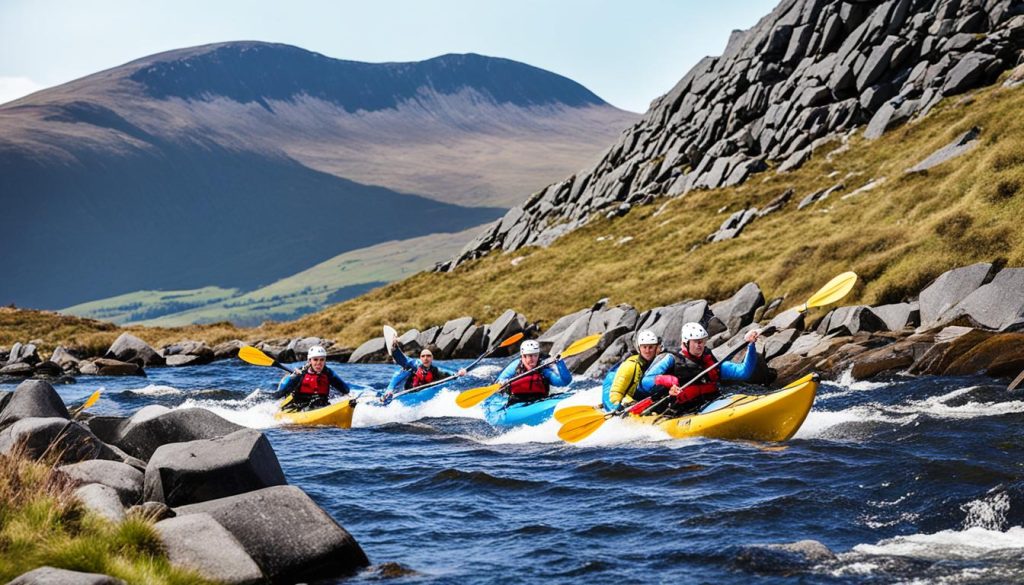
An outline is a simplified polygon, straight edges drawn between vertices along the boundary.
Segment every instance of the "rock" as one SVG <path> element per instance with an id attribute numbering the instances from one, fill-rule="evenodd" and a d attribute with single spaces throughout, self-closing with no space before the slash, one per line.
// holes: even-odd
<path id="1" fill-rule="evenodd" d="M 114 443 L 131 455 L 147 461 L 161 445 L 205 439 L 212 439 L 228 435 L 244 428 L 229 421 L 207 410 L 199 408 L 188 408 L 173 410 L 147 418 L 143 417 L 130 419 L 121 431 L 118 438 Z"/>
<path id="2" fill-rule="evenodd" d="M 815 358 L 811 358 L 791 353 L 786 353 L 772 359 L 767 362 L 768 367 L 777 372 L 777 379 L 782 380 L 792 380 L 811 372 L 817 360 Z"/>
<path id="3" fill-rule="evenodd" d="M 237 358 L 240 348 L 246 344 L 242 341 L 236 339 L 218 344 L 212 348 L 214 361 L 219 360 Z"/>
<path id="4" fill-rule="evenodd" d="M 851 375 L 856 379 L 868 379 L 880 373 L 906 369 L 927 352 L 931 346 L 930 342 L 907 339 L 882 347 L 869 350 L 855 357 L 852 361 Z"/>
<path id="5" fill-rule="evenodd" d="M 26 453 L 29 457 L 37 460 L 47 456 L 52 456 L 61 463 L 72 463 L 92 459 L 103 459 L 114 460 L 119 459 L 114 452 L 81 424 L 62 418 L 22 418 L 7 428 L 0 432 L 0 453 L 8 453 L 20 442 L 24 442 Z"/>
<path id="6" fill-rule="evenodd" d="M 793 188 L 791 187 L 786 189 L 783 193 L 773 199 L 762 209 L 758 212 L 757 216 L 758 218 L 763 217 L 771 213 L 781 210 L 791 198 L 795 192 Z"/>
<path id="7" fill-rule="evenodd" d="M 145 372 L 141 366 L 135 363 L 124 362 L 107 358 L 96 358 L 81 362 L 79 369 L 80 373 L 84 375 L 117 376 L 145 376 Z"/>
<path id="8" fill-rule="evenodd" d="M 829 188 L 817 191 L 805 197 L 797 206 L 797 210 L 801 210 L 810 205 L 826 199 L 834 193 L 845 188 L 845 184 L 838 184 Z"/>
<path id="9" fill-rule="evenodd" d="M 809 146 L 795 152 L 779 165 L 777 172 L 782 173 L 788 172 L 796 169 L 803 165 L 812 156 L 812 150 Z"/>
<path id="10" fill-rule="evenodd" d="M 385 345 L 385 341 L 383 337 L 378 337 L 366 341 L 354 350 L 349 359 L 349 363 L 384 363 L 388 358 L 389 354 Z"/>
<path id="11" fill-rule="evenodd" d="M 154 452 L 146 467 L 144 493 L 145 500 L 161 502 L 173 507 L 222 498 L 287 483 L 276 456 L 269 442 L 261 432 L 250 429 L 244 429 L 216 439 L 181 442 L 163 445 Z"/>
<path id="12" fill-rule="evenodd" d="M 352 353 L 355 351 L 351 348 L 335 345 L 327 349 L 327 354 L 326 358 L 328 362 L 343 363 L 348 363 Z"/>
<path id="13" fill-rule="evenodd" d="M 822 543 L 812 540 L 804 540 L 786 544 L 766 544 L 743 547 L 737 555 L 736 563 L 746 570 L 764 574 L 792 575 L 821 563 L 835 560 L 836 556 Z"/>
<path id="14" fill-rule="evenodd" d="M 269 356 L 282 363 L 288 363 L 298 361 L 294 352 L 289 346 L 292 340 L 288 339 L 273 339 L 275 340 L 264 341 L 259 343 L 255 346 Z"/>
<path id="15" fill-rule="evenodd" d="M 69 420 L 70 415 L 64 403 L 51 384 L 45 381 L 29 380 L 17 385 L 7 404 L 0 415 L 0 430 L 22 419 L 31 418 L 48 418 L 57 417 Z"/>
<path id="16" fill-rule="evenodd" d="M 445 359 L 451 356 L 465 332 L 473 324 L 473 318 L 468 316 L 448 321 L 443 327 L 435 342 L 439 353 L 436 357 L 440 359 Z"/>
<path id="17" fill-rule="evenodd" d="M 77 369 L 80 359 L 72 354 L 62 346 L 57 346 L 51 356 L 50 361 L 54 362 L 61 366 L 64 370 Z"/>
<path id="18" fill-rule="evenodd" d="M 996 274 L 992 281 L 976 289 L 949 311 L 947 318 L 954 319 L 963 316 L 976 326 L 992 330 L 1009 331 L 1024 329 L 1024 268 L 1007 268 Z"/>
<path id="19" fill-rule="evenodd" d="M 420 333 L 416 341 L 417 345 L 419 345 L 421 349 L 428 348 L 432 350 L 437 349 L 435 343 L 434 343 L 442 328 L 439 326 L 434 326 L 420 332 Z"/>
<path id="20" fill-rule="evenodd" d="M 402 352 L 408 354 L 418 354 L 422 349 L 418 341 L 420 331 L 416 329 L 410 329 L 397 338 L 397 343 Z"/>
<path id="21" fill-rule="evenodd" d="M 774 327 L 779 330 L 792 329 L 802 330 L 804 327 L 805 314 L 795 309 L 789 309 L 777 315 L 770 321 L 766 327 Z"/>
<path id="22" fill-rule="evenodd" d="M 607 330 L 619 327 L 624 327 L 630 330 L 635 330 L 637 323 L 639 314 L 635 308 L 627 304 L 621 304 L 616 306 L 604 309 L 601 313 L 601 318 L 604 322 L 604 330 Z"/>
<path id="23" fill-rule="evenodd" d="M 115 461 L 105 460 L 89 460 L 62 466 L 57 469 L 80 484 L 100 484 L 115 490 L 122 504 L 130 506 L 140 502 L 142 498 L 144 476 L 142 472 L 127 464 Z"/>
<path id="24" fill-rule="evenodd" d="M 334 578 L 352 573 L 369 564 L 366 555 L 350 534 L 321 509 L 301 490 L 293 486 L 278 486 L 220 499 L 181 507 L 175 510 L 179 517 L 200 513 L 208 514 L 236 538 L 266 577 L 274 581 L 297 582 L 307 580 Z"/>
<path id="25" fill-rule="evenodd" d="M 54 362 L 48 360 L 38 363 L 34 368 L 34 373 L 35 377 L 59 378 L 64 375 L 64 371 L 62 367 Z"/>
<path id="26" fill-rule="evenodd" d="M 955 306 L 980 287 L 989 277 L 992 271 L 992 265 L 987 263 L 980 263 L 964 267 L 953 269 L 942 274 L 936 280 L 921 291 L 919 298 L 921 325 L 918 330 L 926 330 L 941 325 L 945 317 Z"/>
<path id="27" fill-rule="evenodd" d="M 833 335 L 848 336 L 863 332 L 874 332 L 888 329 L 885 324 L 868 306 L 844 306 L 833 310 L 827 318 L 823 320 L 817 332 L 822 335 Z"/>
<path id="28" fill-rule="evenodd" d="M 475 358 L 486 351 L 485 345 L 487 334 L 486 326 L 481 326 L 471 325 L 465 332 L 459 342 L 452 354 L 452 357 L 459 358 Z"/>
<path id="29" fill-rule="evenodd" d="M 769 337 L 759 339 L 757 343 L 759 349 L 767 361 L 769 361 L 787 352 L 795 340 L 800 336 L 800 332 L 796 329 L 785 329 Z"/>
<path id="30" fill-rule="evenodd" d="M 211 363 L 214 359 L 214 353 L 212 349 L 203 342 L 189 341 L 184 341 L 167 346 L 163 349 L 162 353 L 165 358 L 166 365 L 177 367 L 187 365 L 197 365 Z"/>
<path id="31" fill-rule="evenodd" d="M 979 138 L 980 130 L 977 126 L 963 133 L 950 143 L 933 153 L 923 160 L 907 170 L 906 173 L 913 173 L 922 172 L 968 152 L 977 146 L 980 142 Z"/>
<path id="32" fill-rule="evenodd" d="M 315 346 L 320 346 L 326 349 L 334 345 L 333 341 L 311 336 L 312 337 L 297 338 L 290 341 L 285 349 L 289 349 L 293 352 L 296 361 L 306 361 L 309 349 Z"/>
<path id="33" fill-rule="evenodd" d="M 87 509 L 112 522 L 118 523 L 126 519 L 125 509 L 116 491 L 110 487 L 96 483 L 92 483 L 77 488 L 74 493 Z"/>
<path id="34" fill-rule="evenodd" d="M 587 378 L 595 380 L 603 379 L 604 375 L 614 366 L 630 355 L 633 350 L 631 339 L 633 335 L 631 331 L 622 335 L 609 344 L 595 361 L 593 361 L 583 374 Z"/>
<path id="35" fill-rule="evenodd" d="M 527 322 L 524 316 L 510 309 L 507 310 L 492 323 L 488 326 L 487 349 L 494 349 L 510 336 L 525 330 Z M 514 347 L 507 350 L 503 355 L 510 355 L 515 349 Z M 503 353 L 499 351 L 493 355 L 499 356 Z"/>
<path id="36" fill-rule="evenodd" d="M 591 349 L 571 357 L 565 359 L 566 364 L 570 371 L 577 374 L 585 372 L 604 352 L 610 345 L 622 336 L 632 334 L 631 330 L 622 326 L 603 332 L 596 346 Z"/>
<path id="37" fill-rule="evenodd" d="M 1016 332 L 997 334 L 972 345 L 962 344 L 963 351 L 957 355 L 950 353 L 949 357 L 953 358 L 942 371 L 940 375 L 951 376 L 971 375 L 981 372 L 990 377 L 1016 376 L 1019 372 L 1024 371 L 1024 334 Z"/>
<path id="38" fill-rule="evenodd" d="M 916 327 L 920 322 L 920 312 L 918 302 L 912 303 L 898 303 L 872 307 L 872 311 L 885 325 L 886 330 L 891 331 L 901 331 L 907 327 Z"/>
<path id="39" fill-rule="evenodd" d="M 707 237 L 707 241 L 713 242 L 724 241 L 739 236 L 743 229 L 757 217 L 757 207 L 738 211 L 733 214 L 723 222 L 718 230 Z"/>
<path id="40" fill-rule="evenodd" d="M 752 322 L 754 312 L 765 303 L 764 295 L 756 283 L 751 282 L 744 285 L 731 298 L 711 305 L 711 312 L 725 324 L 728 331 L 734 333 Z"/>
<path id="41" fill-rule="evenodd" d="M 958 94 L 978 86 L 986 80 L 986 69 L 998 59 L 990 55 L 976 52 L 972 52 L 957 59 L 952 69 L 947 73 L 946 78 L 941 90 L 942 94 L 947 96 Z"/>
<path id="42" fill-rule="evenodd" d="M 141 504 L 132 506 L 127 510 L 126 515 L 138 517 L 146 519 L 151 522 L 158 522 L 168 518 L 172 518 L 176 516 L 175 512 L 165 504 L 158 502 L 144 502 Z"/>
<path id="43" fill-rule="evenodd" d="M 820 343 L 824 339 L 823 336 L 817 333 L 807 333 L 795 339 L 786 353 L 788 354 L 805 355 Z"/>
<path id="44" fill-rule="evenodd" d="M 212 362 L 212 358 L 206 359 L 201 356 L 191 355 L 171 355 L 166 358 L 165 365 L 172 367 L 179 367 L 195 365 L 200 365 Z"/>
<path id="45" fill-rule="evenodd" d="M 17 362 L 4 366 L 0 369 L 0 375 L 5 376 L 24 378 L 32 376 L 34 372 L 34 367 L 30 364 L 21 362 Z"/>
<path id="46" fill-rule="evenodd" d="M 675 350 L 681 347 L 681 326 L 688 322 L 696 322 L 702 324 L 708 331 L 710 335 L 715 335 L 725 330 L 725 326 L 714 315 L 706 301 L 686 301 L 672 305 L 651 309 L 640 316 L 638 330 L 651 329 L 661 340 L 663 348 Z"/>
<path id="47" fill-rule="evenodd" d="M 11 581 L 6 585 L 126 585 L 124 581 L 103 574 L 79 572 L 44 566 L 25 573 Z"/>
<path id="48" fill-rule="evenodd" d="M 23 344 L 17 341 L 10 350 L 7 361 L 7 365 L 20 364 L 35 365 L 41 361 L 35 344 L 31 343 Z"/>
<path id="49" fill-rule="evenodd" d="M 164 365 L 164 358 L 157 353 L 153 348 L 137 337 L 128 333 L 122 333 L 113 343 L 104 355 L 105 358 L 136 364 L 140 366 Z"/>
<path id="50" fill-rule="evenodd" d="M 950 326 L 944 328 L 934 335 L 934 345 L 915 361 L 908 372 L 915 375 L 929 374 L 934 375 L 942 375 L 949 366 L 960 357 L 996 334 L 968 327 Z"/>
<path id="51" fill-rule="evenodd" d="M 203 577 L 215 582 L 233 584 L 254 584 L 266 582 L 263 573 L 236 538 L 208 514 L 199 513 L 159 521 L 154 527 L 159 534 L 166 550 L 168 559 L 173 565 L 193 570 Z"/>

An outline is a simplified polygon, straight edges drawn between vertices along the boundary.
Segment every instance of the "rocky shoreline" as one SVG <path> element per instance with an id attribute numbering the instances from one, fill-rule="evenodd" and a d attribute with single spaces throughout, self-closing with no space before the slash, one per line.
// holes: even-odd
<path id="1" fill-rule="evenodd" d="M 1024 369 L 1024 269 L 981 263 L 947 271 L 906 302 L 877 306 L 840 306 L 809 322 L 795 310 L 782 310 L 784 306 L 798 304 L 803 299 L 765 298 L 757 283 L 749 283 L 724 301 L 688 300 L 642 312 L 627 304 L 609 306 L 606 299 L 557 320 L 545 331 L 511 308 L 490 324 L 478 324 L 469 315 L 421 330 L 409 329 L 397 339 L 403 351 L 410 354 L 429 347 L 438 359 L 470 359 L 498 347 L 505 338 L 522 331 L 537 338 L 546 352 L 556 354 L 577 338 L 599 333 L 603 336 L 596 348 L 567 360 L 571 372 L 598 380 L 610 367 L 634 351 L 633 338 L 640 329 L 654 329 L 667 349 L 679 347 L 679 327 L 690 320 L 702 323 L 712 335 L 710 345 L 718 355 L 728 354 L 751 328 L 773 326 L 777 332 L 757 342 L 761 360 L 755 382 L 792 379 L 811 370 L 831 379 L 848 372 L 858 380 L 886 373 L 905 372 L 914 375 L 962 375 L 980 373 L 995 377 L 1012 376 Z M 353 350 L 321 337 L 233 340 L 211 347 L 200 341 L 181 341 L 156 350 L 134 335 L 123 333 L 102 356 L 78 356 L 61 346 L 45 361 L 38 354 L 39 341 L 15 344 L 10 350 L 0 349 L 0 382 L 15 382 L 28 378 L 68 384 L 78 375 L 145 375 L 145 368 L 199 365 L 236 357 L 240 347 L 248 342 L 281 362 L 303 361 L 313 344 L 328 347 L 328 360 L 343 363 L 387 363 L 383 337 L 372 338 Z M 494 355 L 508 355 L 500 348 Z"/>
<path id="2" fill-rule="evenodd" d="M 129 417 L 91 416 L 74 417 L 49 382 L 28 379 L 11 392 L 0 393 L 0 455 L 57 460 L 57 472 L 79 485 L 75 492 L 86 508 L 115 523 L 136 515 L 153 520 L 172 564 L 194 570 L 209 580 L 235 584 L 290 582 L 346 576 L 370 564 L 356 540 L 301 489 L 288 484 L 273 448 L 262 432 L 239 426 L 203 409 L 171 410 L 162 406 L 147 406 Z M 11 582 L 36 583 L 47 577 L 62 583 L 120 583 L 108 577 L 46 568 L 35 570 Z"/>

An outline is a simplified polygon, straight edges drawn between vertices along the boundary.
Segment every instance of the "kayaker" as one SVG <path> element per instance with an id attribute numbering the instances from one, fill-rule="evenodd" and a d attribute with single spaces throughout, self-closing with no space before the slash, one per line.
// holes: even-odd
<path id="1" fill-rule="evenodd" d="M 279 384 L 279 393 L 291 392 L 292 399 L 284 409 L 289 410 L 306 410 L 320 408 L 329 404 L 328 399 L 329 392 L 331 387 L 335 388 L 340 394 L 345 395 L 349 394 L 350 388 L 335 372 L 326 366 L 326 357 L 327 353 L 324 347 L 318 345 L 311 348 L 308 353 L 308 362 L 301 368 L 296 368 L 293 374 L 284 377 Z"/>
<path id="2" fill-rule="evenodd" d="M 668 352 L 648 369 L 641 382 L 641 390 L 650 394 L 655 403 L 669 394 L 676 399 L 665 401 L 665 406 L 657 411 L 662 412 L 670 408 L 675 412 L 682 413 L 697 410 L 704 404 L 720 396 L 718 386 L 720 380 L 747 380 L 755 370 L 757 357 L 754 343 L 759 336 L 760 330 L 752 330 L 743 337 L 748 344 L 745 361 L 741 365 L 730 361 L 723 362 L 720 367 L 712 369 L 695 382 L 684 388 L 680 388 L 701 372 L 716 363 L 715 357 L 706 347 L 708 333 L 700 324 L 691 322 L 683 325 L 681 331 L 681 347 L 679 352 Z"/>
<path id="3" fill-rule="evenodd" d="M 549 395 L 551 386 L 562 387 L 569 385 L 573 377 L 561 357 L 556 355 L 555 362 L 528 375 L 511 382 L 505 392 L 509 395 L 508 404 L 531 402 L 545 398 Z M 498 377 L 497 382 L 502 383 L 514 377 L 536 368 L 542 360 L 539 342 L 533 340 L 523 341 L 520 347 L 520 359 L 509 364 Z"/>
<path id="4" fill-rule="evenodd" d="M 390 402 L 395 392 L 399 390 L 416 388 L 451 376 L 460 377 L 465 376 L 467 372 L 464 367 L 453 373 L 447 370 L 440 368 L 433 364 L 433 354 L 428 348 L 421 349 L 418 359 L 409 359 L 396 344 L 391 350 L 391 354 L 395 361 L 402 369 L 393 375 L 386 389 L 380 396 L 381 400 L 386 404 Z"/>
<path id="5" fill-rule="evenodd" d="M 637 343 L 638 353 L 626 358 L 612 374 L 608 396 L 609 407 L 623 408 L 641 399 L 646 398 L 649 393 L 641 389 L 641 381 L 658 354 L 660 344 L 657 336 L 652 330 L 641 330 L 637 337 Z"/>

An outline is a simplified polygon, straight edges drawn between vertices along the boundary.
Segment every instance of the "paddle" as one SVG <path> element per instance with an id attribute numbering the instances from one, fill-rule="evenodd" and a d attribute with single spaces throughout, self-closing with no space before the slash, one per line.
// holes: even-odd
<path id="1" fill-rule="evenodd" d="M 483 387 L 466 390 L 457 397 L 456 402 L 461 408 L 470 408 L 485 400 L 514 381 L 529 375 L 543 368 L 555 364 L 557 360 L 579 354 L 595 347 L 603 334 L 595 334 L 575 341 L 562 351 L 560 355 L 550 359 L 534 368 L 502 382 Z"/>
<path id="2" fill-rule="evenodd" d="M 1018 387 L 1024 380 L 1024 371 L 1022 371 L 1010 384 L 1007 389 L 1008 391 L 1012 391 Z"/>
<path id="3" fill-rule="evenodd" d="M 610 418 L 616 416 L 623 416 L 639 407 L 644 407 L 640 414 L 646 414 L 674 396 L 669 395 L 652 404 L 649 398 L 628 409 L 622 409 L 606 413 L 594 408 L 592 415 L 579 408 L 574 416 L 565 416 L 566 420 L 558 432 L 558 436 L 568 442 L 577 442 L 592 434 Z M 857 276 L 852 272 L 846 272 L 834 278 L 810 297 L 807 302 L 795 309 L 802 313 L 813 307 L 819 307 L 836 302 L 850 292 L 856 282 Z M 697 381 L 706 373 L 728 360 L 748 345 L 742 343 L 721 360 L 710 366 L 680 388 L 685 388 Z M 768 334 L 772 332 L 770 327 L 762 333 Z"/>
<path id="4" fill-rule="evenodd" d="M 491 355 L 500 348 L 507 347 L 514 344 L 523 338 L 524 333 L 517 333 L 504 340 L 502 343 L 481 355 L 465 368 L 468 371 L 477 365 L 484 359 Z M 453 375 L 433 382 L 412 388 L 403 390 L 392 395 L 396 397 L 430 388 L 442 384 L 446 383 L 459 377 Z"/>
<path id="5" fill-rule="evenodd" d="M 88 399 L 80 406 L 70 411 L 71 418 L 74 419 L 78 417 L 84 410 L 94 405 L 98 400 L 100 398 L 101 390 L 98 389 L 90 395 Z"/>
<path id="6" fill-rule="evenodd" d="M 397 337 L 397 331 L 389 325 L 383 325 L 383 336 L 385 341 L 386 351 L 390 355 L 394 348 Z"/>
<path id="7" fill-rule="evenodd" d="M 287 367 L 258 349 L 247 345 L 240 348 L 238 357 L 244 361 L 253 365 L 264 366 L 270 366 L 277 367 L 291 374 L 295 373 L 292 369 Z"/>

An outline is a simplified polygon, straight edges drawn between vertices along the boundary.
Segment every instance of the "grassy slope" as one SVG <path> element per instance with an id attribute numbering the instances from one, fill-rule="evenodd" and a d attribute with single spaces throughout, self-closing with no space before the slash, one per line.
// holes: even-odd
<path id="1" fill-rule="evenodd" d="M 147 341 L 158 344 L 185 338 L 215 342 L 234 337 L 321 335 L 351 346 L 379 333 L 381 324 L 420 328 L 466 314 L 487 322 L 510 306 L 545 325 L 604 296 L 645 309 L 689 298 L 722 299 L 750 280 L 758 282 L 769 297 L 786 295 L 791 302 L 799 302 L 833 275 L 855 269 L 862 280 L 844 303 L 885 303 L 915 295 L 923 285 L 947 269 L 983 260 L 1024 266 L 1024 238 L 1018 222 L 1024 211 L 1024 98 L 1024 88 L 1007 90 L 997 86 L 945 101 L 925 119 L 891 131 L 873 143 L 856 136 L 847 151 L 827 160 L 828 145 L 797 171 L 783 175 L 768 171 L 735 188 L 701 192 L 637 208 L 623 218 L 597 220 L 544 249 L 530 248 L 507 254 L 494 253 L 460 267 L 452 274 L 421 273 L 295 321 L 242 331 L 222 324 L 178 329 L 132 329 Z M 751 205 L 761 207 L 790 186 L 797 192 L 784 210 L 753 222 L 738 239 L 712 244 L 702 243 L 730 213 Z M 980 147 L 924 174 L 904 175 L 906 170 L 975 124 L 983 128 Z M 0 312 L 0 345 L 37 337 L 61 339 L 62 330 L 49 334 L 56 325 L 39 321 L 29 326 Z M 806 194 L 843 182 L 848 189 L 799 212 L 795 206 Z M 879 176 L 888 180 L 872 191 L 844 200 L 840 197 Z M 78 334 L 94 342 L 117 333 L 103 331 Z"/>
<path id="2" fill-rule="evenodd" d="M 605 297 L 644 309 L 690 298 L 723 299 L 748 281 L 758 281 L 769 297 L 784 295 L 796 303 L 835 274 L 853 269 L 862 281 L 845 302 L 890 303 L 916 294 L 922 286 L 947 269 L 985 260 L 1024 266 L 1024 239 L 1018 222 L 1024 211 L 1024 118 L 1024 89 L 1007 90 L 997 86 L 977 92 L 972 99 L 950 98 L 921 121 L 891 131 L 873 143 L 854 136 L 848 150 L 827 161 L 828 145 L 798 171 L 782 175 L 768 171 L 735 188 L 693 193 L 678 199 L 661 201 L 614 220 L 601 219 L 543 249 L 530 248 L 509 254 L 493 254 L 460 267 L 452 274 L 420 274 L 310 316 L 270 328 L 274 333 L 326 335 L 351 344 L 376 334 L 384 322 L 400 328 L 433 324 L 466 314 L 488 321 L 510 306 L 548 325 L 560 316 Z M 738 239 L 712 244 L 702 243 L 730 213 L 751 205 L 761 207 L 791 186 L 797 193 L 784 210 L 755 221 Z M 974 125 L 983 127 L 980 146 L 968 154 L 921 175 L 904 175 L 906 170 Z M 846 190 L 799 212 L 795 205 L 808 193 L 843 182 Z M 842 201 L 841 196 L 880 176 L 887 181 L 873 190 Z M 514 267 L 511 259 L 526 257 Z"/>
<path id="3" fill-rule="evenodd" d="M 436 262 L 448 259 L 459 251 L 482 228 L 478 226 L 461 232 L 436 234 L 400 241 L 391 241 L 339 255 L 296 274 L 251 292 L 240 294 L 237 290 L 212 287 L 187 291 L 140 291 L 65 308 L 62 313 L 125 324 L 164 327 L 177 327 L 197 323 L 210 323 L 222 321 L 254 325 L 269 320 L 278 320 L 320 310 L 332 304 L 336 292 L 347 287 L 373 287 L 383 282 L 392 282 L 432 267 Z M 173 304 L 186 305 L 175 310 Z"/>

